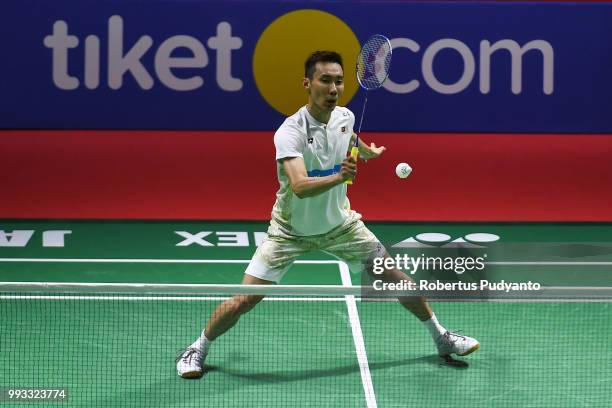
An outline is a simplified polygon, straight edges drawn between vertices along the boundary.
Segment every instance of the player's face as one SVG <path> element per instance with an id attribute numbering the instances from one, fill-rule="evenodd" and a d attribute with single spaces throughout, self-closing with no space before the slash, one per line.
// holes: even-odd
<path id="1" fill-rule="evenodd" d="M 315 65 L 315 69 L 312 79 L 305 79 L 304 84 L 309 94 L 309 101 L 313 108 L 320 112 L 331 112 L 337 104 L 338 100 L 342 95 L 344 90 L 344 86 L 343 69 L 339 64 L 331 62 L 319 62 Z"/>

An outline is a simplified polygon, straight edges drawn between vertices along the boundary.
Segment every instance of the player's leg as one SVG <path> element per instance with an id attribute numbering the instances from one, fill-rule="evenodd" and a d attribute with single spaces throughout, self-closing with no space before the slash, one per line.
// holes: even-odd
<path id="1" fill-rule="evenodd" d="M 424 297 L 420 296 L 402 296 L 398 298 L 401 305 L 417 317 L 425 326 L 435 342 L 438 353 L 441 357 L 445 357 L 451 354 L 456 354 L 462 356 L 468 355 L 478 349 L 480 345 L 478 341 L 470 337 L 461 335 L 447 330 L 438 322 L 437 317 Z M 413 281 L 410 277 L 402 271 L 395 268 L 385 269 L 382 275 L 376 275 L 385 282 L 390 282 L 395 283 L 405 281 Z M 386 258 L 390 257 L 386 252 L 385 254 Z"/>
<path id="2" fill-rule="evenodd" d="M 181 353 L 177 359 L 177 369 L 178 375 L 184 378 L 191 378 L 200 377 L 203 373 L 203 363 L 209 351 L 212 341 L 231 329 L 238 321 L 242 315 L 253 309 L 265 296 L 259 295 L 236 295 L 217 306 L 211 315 L 205 328 L 198 339 L 185 349 Z M 268 231 L 269 237 L 261 243 L 254 255 L 245 272 L 242 284 L 247 285 L 262 285 L 278 283 L 297 257 L 305 251 L 300 244 L 299 240 L 283 236 L 281 232 L 271 226 Z"/>
<path id="3" fill-rule="evenodd" d="M 226 300 L 218 305 L 210 317 L 206 328 L 196 340 L 188 347 L 182 351 L 177 359 L 177 371 L 178 375 L 184 378 L 197 378 L 203 375 L 203 363 L 208 353 L 212 341 L 233 327 L 238 321 L 241 315 L 245 314 L 256 306 L 264 297 L 263 295 L 236 295 L 231 298 Z M 246 274 L 245 273 L 242 284 L 247 285 L 258 285 L 273 284 L 274 282 L 262 279 Z"/>
<path id="4" fill-rule="evenodd" d="M 389 257 L 388 253 L 373 233 L 358 218 L 352 221 L 349 221 L 345 227 L 334 233 L 333 239 L 323 250 L 330 253 L 348 263 L 352 270 L 359 270 L 363 273 L 373 276 L 373 262 L 374 258 L 385 258 Z M 399 302 L 408 310 L 420 320 L 425 321 L 431 319 L 433 313 L 425 298 L 416 296 L 400 297 Z M 409 276 L 397 269 L 385 269 L 382 275 L 376 275 L 376 279 L 380 279 L 386 282 L 399 282 L 403 280 L 412 281 Z"/>
<path id="5" fill-rule="evenodd" d="M 231 298 L 218 305 L 210 318 L 203 334 L 208 341 L 212 341 L 234 326 L 238 321 L 240 316 L 248 312 L 256 306 L 265 297 L 262 295 L 236 295 Z M 264 285 L 275 284 L 272 281 L 261 279 L 251 275 L 245 274 L 243 279 L 242 284 L 247 285 Z"/>
<path id="6" fill-rule="evenodd" d="M 421 321 L 426 321 L 432 318 L 434 314 L 429 304 L 423 296 L 403 296 L 398 298 L 401 305 L 408 310 Z M 379 275 L 376 275 L 377 279 L 381 279 L 383 282 L 394 283 L 405 281 L 413 282 L 413 280 L 405 273 L 395 268 L 385 269 L 383 273 Z M 373 267 L 370 262 L 365 262 L 364 265 L 365 272 L 371 276 Z M 381 256 L 385 258 L 390 258 L 389 254 L 385 251 Z"/>
<path id="7" fill-rule="evenodd" d="M 389 257 L 384 247 L 375 236 L 358 218 L 353 220 L 349 219 L 347 225 L 335 232 L 334 235 L 322 249 L 347 262 L 352 269 L 357 269 L 370 276 L 374 276 L 373 269 L 373 259 L 379 257 Z M 436 345 L 440 356 L 447 356 L 451 354 L 467 355 L 479 348 L 479 343 L 475 339 L 448 331 L 438 322 L 437 317 L 424 297 L 416 296 L 404 296 L 398 298 L 400 304 L 420 320 L 430 333 Z M 382 275 L 376 274 L 376 278 L 388 282 L 412 281 L 410 277 L 402 271 L 395 268 L 384 269 Z"/>

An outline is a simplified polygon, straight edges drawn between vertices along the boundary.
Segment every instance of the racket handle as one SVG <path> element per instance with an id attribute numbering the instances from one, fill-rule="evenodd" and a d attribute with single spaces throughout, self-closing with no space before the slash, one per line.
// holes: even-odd
<path id="1" fill-rule="evenodd" d="M 357 146 L 353 146 L 351 150 L 350 156 L 354 158 L 355 158 L 356 162 L 358 159 L 359 150 Z M 348 185 L 352 185 L 353 184 L 353 180 L 352 179 L 348 179 L 344 182 Z"/>

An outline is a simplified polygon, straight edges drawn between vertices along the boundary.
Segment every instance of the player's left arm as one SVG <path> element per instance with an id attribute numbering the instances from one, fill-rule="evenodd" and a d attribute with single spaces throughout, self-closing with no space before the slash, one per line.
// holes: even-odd
<path id="1" fill-rule="evenodd" d="M 359 156 L 362 160 L 366 161 L 373 158 L 377 158 L 386 150 L 386 146 L 376 146 L 374 142 L 369 145 L 362 139 L 360 137 L 359 150 Z M 350 146 L 353 146 L 355 139 L 358 136 L 354 133 L 352 134 Z"/>

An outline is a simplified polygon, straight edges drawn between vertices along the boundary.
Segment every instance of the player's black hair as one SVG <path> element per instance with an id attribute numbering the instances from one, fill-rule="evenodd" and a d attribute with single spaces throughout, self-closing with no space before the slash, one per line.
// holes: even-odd
<path id="1" fill-rule="evenodd" d="M 321 62 L 328 62 L 337 63 L 343 68 L 342 56 L 338 53 L 333 51 L 315 51 L 309 56 L 305 62 L 305 77 L 312 79 L 315 69 L 316 63 Z"/>

